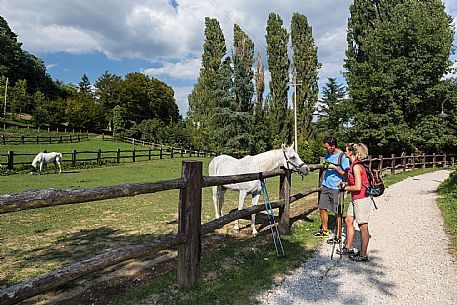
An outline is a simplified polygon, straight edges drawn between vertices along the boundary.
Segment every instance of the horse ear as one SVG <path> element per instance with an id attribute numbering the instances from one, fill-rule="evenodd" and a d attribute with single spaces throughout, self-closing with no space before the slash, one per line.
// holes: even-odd
<path id="1" fill-rule="evenodd" d="M 284 142 L 282 145 L 282 149 L 284 150 L 288 147 L 287 146 Z"/>

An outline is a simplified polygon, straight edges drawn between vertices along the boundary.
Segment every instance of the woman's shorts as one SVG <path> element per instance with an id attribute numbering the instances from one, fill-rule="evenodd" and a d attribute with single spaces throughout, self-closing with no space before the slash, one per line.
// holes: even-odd
<path id="1" fill-rule="evenodd" d="M 351 216 L 354 217 L 358 224 L 364 224 L 369 222 L 370 215 L 374 207 L 373 208 L 373 203 L 370 197 L 360 199 L 356 200 L 350 202 L 347 212 L 347 216 Z"/>

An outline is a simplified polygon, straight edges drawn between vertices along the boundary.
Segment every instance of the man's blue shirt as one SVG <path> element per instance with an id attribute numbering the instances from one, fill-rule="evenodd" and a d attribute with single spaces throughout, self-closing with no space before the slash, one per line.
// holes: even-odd
<path id="1" fill-rule="evenodd" d="M 331 189 L 338 189 L 338 183 L 342 181 L 342 176 L 335 170 L 331 169 L 327 169 L 323 179 L 323 185 Z M 350 165 L 349 159 L 342 152 L 339 153 L 330 155 L 327 153 L 324 158 L 338 167 L 338 163 L 339 155 L 342 154 L 344 155 L 341 159 L 341 165 L 342 169 L 346 171 L 349 169 Z"/>

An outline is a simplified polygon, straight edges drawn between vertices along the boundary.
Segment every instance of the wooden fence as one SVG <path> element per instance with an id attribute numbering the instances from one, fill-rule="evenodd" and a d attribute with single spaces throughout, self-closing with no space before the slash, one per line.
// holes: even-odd
<path id="1" fill-rule="evenodd" d="M 202 188 L 211 186 L 250 181 L 259 179 L 259 173 L 230 176 L 206 177 L 202 176 L 202 161 L 183 161 L 181 178 L 177 179 L 157 182 L 100 187 L 83 189 L 68 189 L 64 190 L 50 189 L 33 190 L 9 195 L 0 196 L 0 214 L 66 204 L 76 204 L 156 192 L 174 189 L 180 189 L 178 234 L 168 236 L 154 243 L 135 245 L 112 250 L 102 254 L 9 287 L 0 290 L 0 303 L 5 305 L 13 304 L 42 293 L 92 273 L 128 260 L 153 253 L 163 249 L 178 247 L 177 281 L 180 286 L 189 287 L 195 284 L 201 277 L 201 242 L 202 236 L 236 220 L 261 212 L 266 208 L 262 204 L 230 213 L 208 223 L 201 225 Z M 318 187 L 290 196 L 291 172 L 285 169 L 280 169 L 262 173 L 265 178 L 280 176 L 280 199 L 276 202 L 272 202 L 272 208 L 279 208 L 279 230 L 286 233 L 289 229 L 289 212 L 291 203 L 320 190 Z M 322 165 L 310 165 L 311 170 L 321 169 Z"/>
<path id="2" fill-rule="evenodd" d="M 170 158 L 172 159 L 178 157 L 182 158 L 189 157 L 205 157 L 214 156 L 216 154 L 202 150 L 196 150 L 185 148 L 178 148 L 161 146 L 157 144 L 154 149 L 151 145 L 146 149 L 141 149 L 123 150 L 119 149 L 115 150 L 103 151 L 100 149 L 96 151 L 82 151 L 72 150 L 72 152 L 62 152 L 63 159 L 62 163 L 70 163 L 73 167 L 80 162 L 96 162 L 100 164 L 105 160 L 117 163 L 123 162 L 135 162 L 141 160 L 151 160 L 155 158 L 159 159 Z M 8 151 L 6 156 L 4 156 L 2 160 L 0 155 L 0 165 L 5 166 L 9 169 L 14 169 L 15 166 L 30 165 L 36 154 L 24 153 L 16 153 L 13 151 Z"/>
<path id="3" fill-rule="evenodd" d="M 30 144 L 32 143 L 37 144 L 44 143 L 48 144 L 59 143 L 68 143 L 79 142 L 83 140 L 89 140 L 89 134 L 76 134 L 72 135 L 71 135 L 43 136 L 10 136 L 0 135 L 0 144 L 6 145 L 7 144 Z"/>
<path id="4" fill-rule="evenodd" d="M 257 180 L 259 179 L 259 173 L 230 176 L 204 177 L 202 173 L 202 161 L 183 161 L 181 178 L 165 181 L 80 189 L 68 189 L 64 190 L 50 189 L 34 190 L 8 195 L 0 196 L 0 214 L 66 204 L 76 204 L 156 192 L 180 188 L 178 226 L 178 234 L 168 236 L 154 243 L 135 245 L 108 251 L 102 254 L 9 287 L 0 290 L 0 304 L 13 304 L 55 288 L 89 274 L 131 259 L 140 257 L 164 249 L 178 246 L 177 281 L 180 286 L 189 287 L 198 282 L 201 277 L 201 248 L 202 236 L 238 219 L 246 217 L 264 210 L 264 205 L 259 205 L 233 212 L 205 224 L 201 225 L 202 188 L 219 185 Z M 287 232 L 289 228 L 289 218 L 290 204 L 313 193 L 320 191 L 320 182 L 317 187 L 291 196 L 290 192 L 291 180 L 291 172 L 285 169 L 281 169 L 262 173 L 265 178 L 280 176 L 280 196 L 278 202 L 272 202 L 272 208 L 279 208 L 278 226 L 281 233 Z M 454 156 L 440 155 L 432 155 L 432 161 L 427 161 L 429 156 L 423 155 L 409 157 L 405 155 L 397 158 L 393 155 L 389 158 L 380 157 L 376 159 L 369 157 L 368 162 L 372 168 L 377 163 L 379 170 L 388 170 L 393 174 L 398 167 L 405 171 L 410 168 L 446 166 L 449 159 L 450 165 L 454 165 Z M 310 165 L 311 170 L 320 169 L 319 182 L 323 176 L 322 165 Z M 384 162 L 390 162 L 390 166 L 384 167 Z M 395 164 L 398 159 L 402 163 Z"/>

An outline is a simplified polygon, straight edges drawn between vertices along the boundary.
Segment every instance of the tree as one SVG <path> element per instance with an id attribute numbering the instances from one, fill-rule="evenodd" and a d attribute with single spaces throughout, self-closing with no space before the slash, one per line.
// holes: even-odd
<path id="1" fill-rule="evenodd" d="M 210 142 L 210 137 L 212 128 L 211 123 L 212 114 L 217 104 L 216 91 L 217 93 L 219 84 L 217 79 L 226 50 L 225 39 L 217 19 L 205 17 L 205 41 L 203 46 L 202 65 L 197 83 L 195 84 L 192 93 L 188 96 L 189 108 L 188 116 L 191 124 L 186 126 L 192 129 L 192 133 L 194 138 L 195 144 L 200 147 L 207 147 Z"/>
<path id="2" fill-rule="evenodd" d="M 298 13 L 294 13 L 292 17 L 291 26 L 291 38 L 293 53 L 293 70 L 296 75 L 295 81 L 302 84 L 297 88 L 297 120 L 299 128 L 299 139 L 309 140 L 313 136 L 312 125 L 312 114 L 316 105 L 318 97 L 318 70 L 320 67 L 317 56 L 317 48 L 315 45 L 312 32 L 312 27 L 308 25 L 307 17 Z"/>
<path id="3" fill-rule="evenodd" d="M 414 149 L 417 143 L 414 144 L 413 129 L 429 115 L 436 114 L 440 106 L 440 99 L 436 98 L 443 74 L 447 72 L 450 66 L 449 57 L 452 45 L 453 31 L 451 25 L 451 18 L 445 13 L 443 4 L 440 0 L 418 1 L 377 1 L 374 6 L 371 1 L 356 0 L 350 9 L 351 15 L 348 24 L 348 47 L 345 65 L 348 71 L 346 75 L 353 106 L 357 111 L 351 132 L 355 140 L 367 143 L 372 153 L 387 153 Z"/>
<path id="4" fill-rule="evenodd" d="M 11 113 L 15 114 L 19 114 L 19 119 L 21 118 L 20 116 L 22 112 L 27 106 L 30 98 L 28 93 L 27 92 L 27 81 L 25 80 L 18 80 L 15 85 L 11 89 L 9 96 L 10 105 L 10 109 Z"/>
<path id="5" fill-rule="evenodd" d="M 114 107 L 113 112 L 113 137 L 117 139 L 118 139 L 122 138 L 125 131 L 125 128 L 123 116 L 123 111 L 122 106 L 118 105 Z"/>
<path id="6" fill-rule="evenodd" d="M 271 76 L 270 87 L 271 100 L 270 109 L 270 115 L 271 129 L 273 140 L 273 145 L 278 146 L 282 143 L 291 141 L 291 117 L 288 111 L 288 95 L 289 67 L 289 61 L 287 53 L 288 41 L 289 37 L 287 31 L 283 26 L 283 22 L 280 16 L 274 13 L 270 13 L 267 23 L 267 32 L 266 36 L 267 46 L 267 59 Z"/>
<path id="7" fill-rule="evenodd" d="M 258 122 L 262 120 L 263 116 L 263 96 L 265 88 L 264 73 L 264 67 L 262 62 L 262 58 L 260 52 L 259 52 L 257 56 L 257 61 L 255 73 L 255 79 L 256 97 L 256 101 L 254 110 L 254 114 L 256 118 L 256 122 Z"/>
<path id="8" fill-rule="evenodd" d="M 236 23 L 234 26 L 234 52 L 233 57 L 234 71 L 234 75 L 235 95 L 238 106 L 238 111 L 245 112 L 250 112 L 253 108 L 253 102 L 252 100 L 254 92 L 253 82 L 253 77 L 254 73 L 252 68 L 254 63 L 254 45 L 252 41 Z"/>

